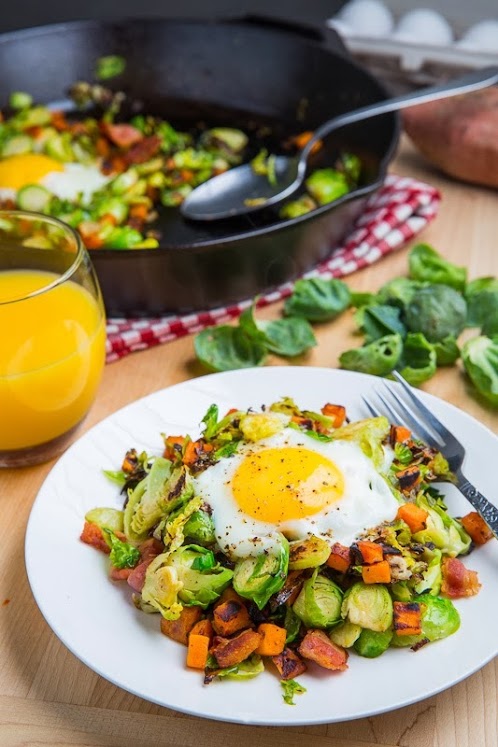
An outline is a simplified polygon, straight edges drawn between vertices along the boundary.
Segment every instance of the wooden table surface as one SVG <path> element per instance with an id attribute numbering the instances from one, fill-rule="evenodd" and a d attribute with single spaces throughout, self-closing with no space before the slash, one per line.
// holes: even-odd
<path id="1" fill-rule="evenodd" d="M 0 471 L 0 747 L 61 747 L 66 745 L 120 747 L 149 747 L 153 745 L 212 746 L 223 744 L 299 747 L 490 747 L 498 746 L 498 668 L 496 660 L 465 681 L 436 696 L 388 714 L 341 724 L 286 728 L 266 728 L 226 724 L 186 716 L 152 704 L 119 689 L 93 672 L 66 650 L 42 618 L 29 589 L 24 566 L 24 533 L 32 503 L 53 462 L 36 467 Z M 435 173 L 405 141 L 391 170 L 396 173 L 415 176 L 441 188 L 444 197 L 438 216 L 422 235 L 423 240 L 435 246 L 444 256 L 469 268 L 469 276 L 498 275 L 498 201 L 496 192 L 453 182 Z M 142 352 L 136 353 L 106 367 L 98 397 L 84 425 L 85 430 L 134 399 L 202 373 L 194 361 L 191 336 Z M 460 368 L 439 371 L 423 388 L 459 406 L 497 433 L 498 412 L 492 412 L 470 397 Z M 352 337 L 353 321 L 347 312 L 342 318 L 317 329 L 318 346 L 302 361 L 303 365 L 336 367 L 338 353 L 358 342 Z M 407 271 L 407 252 L 405 248 L 349 278 L 352 287 L 359 290 L 374 290 L 387 280 Z M 278 317 L 280 305 L 276 304 L 259 313 L 269 318 Z M 284 365 L 281 359 L 274 359 L 270 365 Z"/>

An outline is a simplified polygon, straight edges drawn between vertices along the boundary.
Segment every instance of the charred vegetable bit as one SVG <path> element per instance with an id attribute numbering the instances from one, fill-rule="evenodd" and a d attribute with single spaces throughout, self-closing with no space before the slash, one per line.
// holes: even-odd
<path id="1" fill-rule="evenodd" d="M 216 404 L 210 405 L 201 419 L 197 438 L 185 433 L 163 434 L 163 453 L 157 457 L 129 448 L 118 471 L 106 471 L 107 476 L 127 492 L 123 508 L 96 508 L 87 512 L 80 540 L 109 556 L 109 578 L 130 586 L 137 609 L 159 613 L 161 634 L 186 647 L 185 666 L 202 674 L 206 685 L 217 679 L 247 679 L 258 676 L 268 664 L 277 669 L 286 703 L 294 704 L 293 696 L 305 691 L 294 679 L 317 666 L 325 672 L 345 672 L 351 655 L 375 659 L 392 647 L 415 650 L 455 633 L 461 620 L 451 600 L 476 595 L 480 588 L 479 577 L 457 557 L 490 540 L 492 533 L 475 511 L 458 520 L 448 514 L 443 495 L 432 486 L 436 480 L 453 480 L 447 463 L 442 454 L 418 440 L 402 423 L 391 424 L 382 416 L 349 423 L 346 410 L 332 395 L 317 411 L 303 409 L 289 396 L 256 410 L 233 407 L 221 412 Z M 292 429 L 300 431 L 299 440 L 347 441 L 354 442 L 393 491 L 393 518 L 358 534 L 349 545 L 331 541 L 331 536 L 310 533 L 292 541 L 275 529 L 266 548 L 265 537 L 255 537 L 252 553 L 238 555 L 235 545 L 223 544 L 214 510 L 197 494 L 203 475 L 223 459 L 228 463 L 239 448 L 254 451 L 266 438 L 290 436 Z"/>

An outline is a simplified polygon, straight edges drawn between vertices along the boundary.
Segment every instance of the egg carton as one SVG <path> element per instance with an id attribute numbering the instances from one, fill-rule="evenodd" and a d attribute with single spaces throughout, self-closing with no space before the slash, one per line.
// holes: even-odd
<path id="1" fill-rule="evenodd" d="M 449 22 L 433 9 L 421 8 L 409 11 L 396 22 L 389 8 L 379 0 L 351 0 L 327 24 L 339 32 L 346 46 L 355 59 L 397 89 L 402 89 L 434 84 L 473 70 L 498 64 L 498 20 L 479 21 L 457 39 Z"/>

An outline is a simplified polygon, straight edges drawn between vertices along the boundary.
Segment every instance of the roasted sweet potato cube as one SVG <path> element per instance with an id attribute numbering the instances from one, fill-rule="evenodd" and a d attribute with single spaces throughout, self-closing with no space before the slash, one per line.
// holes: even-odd
<path id="1" fill-rule="evenodd" d="M 379 562 L 383 560 L 383 550 L 380 544 L 370 541 L 360 541 L 355 544 L 361 555 L 363 563 L 370 564 Z"/>
<path id="2" fill-rule="evenodd" d="M 296 652 L 291 649 L 286 647 L 281 654 L 273 656 L 271 658 L 275 665 L 280 675 L 281 679 L 286 680 L 291 680 L 305 672 L 307 668 L 305 663 Z"/>
<path id="3" fill-rule="evenodd" d="M 406 493 L 418 486 L 421 481 L 421 473 L 419 467 L 416 465 L 411 465 L 402 470 L 396 472 L 396 476 L 399 482 L 399 486 L 402 492 Z"/>
<path id="4" fill-rule="evenodd" d="M 390 583 L 391 579 L 391 568 L 388 561 L 382 561 L 380 562 L 362 566 L 362 576 L 363 582 L 367 584 L 380 583 Z"/>
<path id="5" fill-rule="evenodd" d="M 208 638 L 212 641 L 214 634 L 213 626 L 209 619 L 205 618 L 200 620 L 194 624 L 189 634 L 190 635 L 194 634 L 204 636 Z"/>
<path id="6" fill-rule="evenodd" d="M 262 638 L 261 634 L 251 629 L 247 629 L 230 639 L 219 637 L 214 638 L 211 652 L 216 659 L 218 664 L 222 668 L 230 667 L 239 664 L 250 656 L 258 647 Z"/>
<path id="7" fill-rule="evenodd" d="M 228 600 L 215 607 L 213 614 L 213 627 L 217 634 L 221 636 L 229 636 L 239 631 L 252 626 L 251 619 L 245 605 L 236 599 Z"/>
<path id="8" fill-rule="evenodd" d="M 484 520 L 477 512 L 471 512 L 463 517 L 462 517 L 461 522 L 464 528 L 470 536 L 474 543 L 478 545 L 483 545 L 493 537 L 493 533 Z"/>
<path id="9" fill-rule="evenodd" d="M 394 629 L 397 636 L 420 635 L 422 632 L 421 623 L 422 609 L 420 604 L 416 602 L 403 603 L 395 600 L 393 604 L 394 610 Z"/>
<path id="10" fill-rule="evenodd" d="M 407 427 L 399 425 L 391 425 L 390 430 L 389 438 L 390 444 L 394 447 L 396 443 L 407 443 L 411 438 L 411 431 Z"/>
<path id="11" fill-rule="evenodd" d="M 329 567 L 342 573 L 345 573 L 349 568 L 351 564 L 351 549 L 339 543 L 335 543 L 332 547 L 330 556 L 326 562 Z"/>
<path id="12" fill-rule="evenodd" d="M 340 646 L 332 642 L 324 631 L 316 629 L 317 630 L 308 630 L 298 648 L 299 653 L 305 658 L 313 661 L 323 668 L 340 671 L 347 669 L 348 652 Z"/>
<path id="13" fill-rule="evenodd" d="M 346 417 L 346 409 L 343 405 L 339 405 L 327 403 L 321 410 L 324 415 L 331 418 L 333 421 L 333 425 L 336 429 L 343 425 Z"/>
<path id="14" fill-rule="evenodd" d="M 161 618 L 161 632 L 165 635 L 174 640 L 185 645 L 188 645 L 188 637 L 190 632 L 193 627 L 200 619 L 202 615 L 202 609 L 196 605 L 189 607 L 184 607 L 178 619 L 173 621 Z"/>

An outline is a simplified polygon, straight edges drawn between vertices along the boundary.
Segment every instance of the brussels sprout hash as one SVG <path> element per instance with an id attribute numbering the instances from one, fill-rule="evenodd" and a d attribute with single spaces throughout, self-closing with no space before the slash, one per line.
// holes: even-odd
<path id="1" fill-rule="evenodd" d="M 158 247 L 161 236 L 155 225 L 159 209 L 177 207 L 196 186 L 251 158 L 253 145 L 243 130 L 223 126 L 206 129 L 205 125 L 193 128 L 187 132 L 179 131 L 163 118 L 144 113 L 132 114 L 134 106 L 121 91 L 111 91 L 100 83 L 76 82 L 68 93 L 80 111 L 75 114 L 56 111 L 35 102 L 28 93 L 18 92 L 11 94 L 9 107 L 0 113 L 0 209 L 20 209 L 44 213 L 62 220 L 78 230 L 87 248 L 140 249 Z M 315 170 L 306 181 L 306 193 L 284 204 L 276 218 L 291 219 L 303 215 L 348 193 L 358 185 L 361 173 L 361 161 L 354 154 L 340 153 L 334 166 Z M 274 156 L 263 147 L 251 161 L 254 170 L 274 180 Z M 281 147 L 294 152 L 303 147 L 312 133 L 306 132 L 290 138 Z M 117 58 L 107 57 L 99 74 L 100 81 L 115 74 Z"/>
<path id="2" fill-rule="evenodd" d="M 202 672 L 206 685 L 216 678 L 245 679 L 259 675 L 268 663 L 284 684 L 284 701 L 292 704 L 292 696 L 304 690 L 294 679 L 305 672 L 311 662 L 329 671 L 346 671 L 350 654 L 374 659 L 391 647 L 409 647 L 412 651 L 453 634 L 460 626 L 459 614 L 451 599 L 476 595 L 480 587 L 476 571 L 468 570 L 458 557 L 491 539 L 490 529 L 475 512 L 460 519 L 452 518 L 433 483 L 453 480 L 443 454 L 415 439 L 407 428 L 381 417 L 349 422 L 344 406 L 326 403 L 319 413 L 300 409 L 292 399 L 285 398 L 257 412 L 233 409 L 220 418 L 216 404 L 209 408 L 202 421 L 204 430 L 196 440 L 187 435 L 163 435 L 163 455 L 155 457 L 129 449 L 119 471 L 105 473 L 125 494 L 124 509 L 96 508 L 86 514 L 81 540 L 108 554 L 110 579 L 130 585 L 135 606 L 144 612 L 159 613 L 161 633 L 186 646 L 186 666 Z M 211 508 L 196 494 L 195 479 L 223 460 L 230 460 L 244 444 L 256 444 L 279 428 L 296 430 L 311 443 L 353 442 L 370 459 L 389 487 L 398 504 L 395 518 L 365 531 L 348 546 L 312 534 L 294 541 L 280 534 L 278 549 L 242 558 L 226 556 L 217 542 Z"/>

